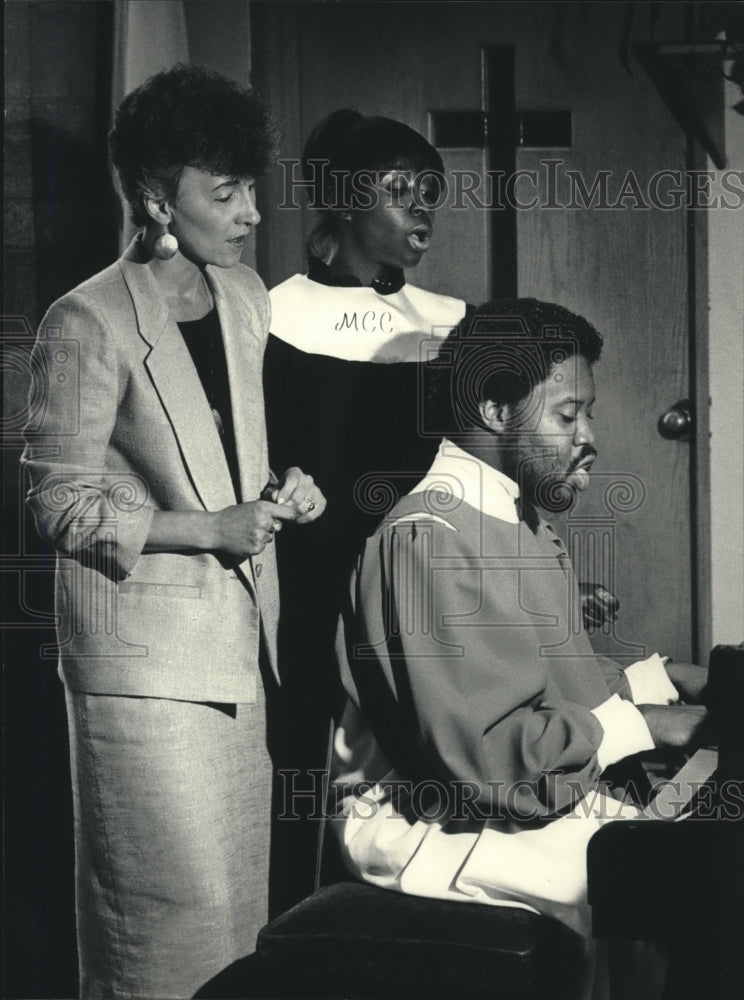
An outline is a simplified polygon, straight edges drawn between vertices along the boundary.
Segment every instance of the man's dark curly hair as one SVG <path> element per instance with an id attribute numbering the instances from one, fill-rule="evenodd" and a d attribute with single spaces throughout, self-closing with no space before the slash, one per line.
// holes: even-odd
<path id="1" fill-rule="evenodd" d="M 249 90 L 208 69 L 182 64 L 153 76 L 123 99 L 109 135 L 109 150 L 135 225 L 143 226 L 150 220 L 143 203 L 149 192 L 174 201 L 184 167 L 189 166 L 217 175 L 242 178 L 260 176 L 269 166 L 275 152 L 276 130 L 269 108 Z"/>
<path id="2" fill-rule="evenodd" d="M 581 355 L 592 365 L 599 359 L 603 343 L 601 335 L 587 320 L 562 306 L 530 298 L 507 298 L 489 302 L 469 311 L 442 344 L 432 368 L 430 417 L 439 430 L 451 434 L 481 425 L 478 404 L 487 400 L 514 405 L 527 398 L 535 387 L 547 379 L 553 369 L 571 356 Z"/>

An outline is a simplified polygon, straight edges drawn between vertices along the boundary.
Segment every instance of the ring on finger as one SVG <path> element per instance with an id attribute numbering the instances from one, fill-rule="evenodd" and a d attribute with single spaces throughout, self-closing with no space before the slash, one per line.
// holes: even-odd
<path id="1" fill-rule="evenodd" d="M 314 510 L 316 506 L 315 502 L 309 497 L 305 497 L 301 504 L 301 508 L 302 507 L 306 513 L 308 513 Z"/>
<path id="2" fill-rule="evenodd" d="M 275 518 L 272 521 L 270 529 L 269 529 L 272 534 L 276 531 L 280 530 L 282 525 L 281 521 Z"/>

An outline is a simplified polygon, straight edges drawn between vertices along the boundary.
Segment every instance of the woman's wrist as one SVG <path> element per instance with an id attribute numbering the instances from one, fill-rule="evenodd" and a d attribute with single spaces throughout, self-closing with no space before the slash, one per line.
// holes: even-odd
<path id="1" fill-rule="evenodd" d="M 183 550 L 200 551 L 214 551 L 220 549 L 221 534 L 219 530 L 219 514 L 205 511 L 155 511 L 153 517 L 144 552 L 163 552 Z"/>
<path id="2" fill-rule="evenodd" d="M 204 551 L 221 551 L 224 547 L 224 542 L 220 528 L 221 525 L 220 512 L 204 512 L 202 527 L 202 539 Z"/>

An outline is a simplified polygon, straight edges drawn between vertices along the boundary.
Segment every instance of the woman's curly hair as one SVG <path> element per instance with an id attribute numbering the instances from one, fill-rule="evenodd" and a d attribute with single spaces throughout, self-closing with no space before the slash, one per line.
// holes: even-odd
<path id="1" fill-rule="evenodd" d="M 143 201 L 152 193 L 174 201 L 183 169 L 188 166 L 214 174 L 238 177 L 258 177 L 268 168 L 275 153 L 277 138 L 276 126 L 268 107 L 249 90 L 206 68 L 181 64 L 153 76 L 125 97 L 118 109 L 109 137 L 109 150 L 135 225 L 143 226 L 150 220 Z"/>

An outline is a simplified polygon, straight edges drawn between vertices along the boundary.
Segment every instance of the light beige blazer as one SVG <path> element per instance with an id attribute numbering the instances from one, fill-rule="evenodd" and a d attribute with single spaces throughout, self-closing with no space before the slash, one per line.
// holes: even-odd
<path id="1" fill-rule="evenodd" d="M 120 260 L 55 302 L 42 322 L 33 354 L 34 377 L 22 464 L 28 477 L 28 501 L 40 535 L 57 550 L 56 595 L 58 653 L 62 678 L 72 690 L 222 702 L 249 702 L 255 700 L 257 664 L 262 637 L 275 673 L 278 590 L 273 547 L 237 566 L 213 553 L 142 553 L 154 510 L 218 510 L 237 502 L 257 499 L 270 478 L 261 378 L 263 350 L 269 323 L 269 299 L 257 274 L 241 264 L 230 270 L 207 267 L 207 277 L 215 299 L 225 343 L 242 497 L 236 498 L 219 433 L 188 350 L 135 240 Z"/>

